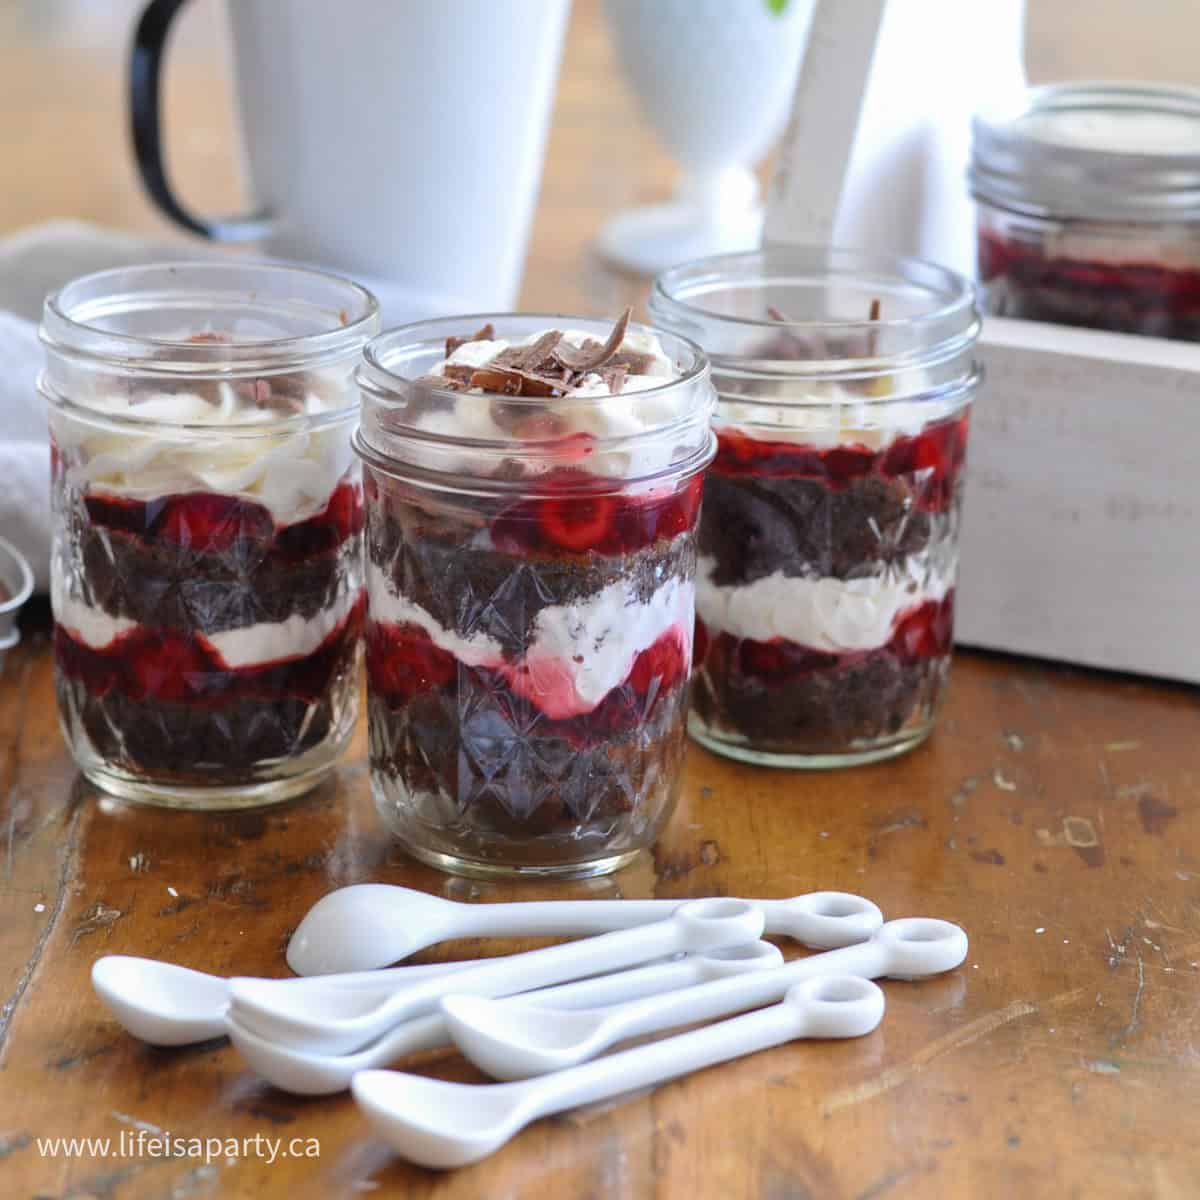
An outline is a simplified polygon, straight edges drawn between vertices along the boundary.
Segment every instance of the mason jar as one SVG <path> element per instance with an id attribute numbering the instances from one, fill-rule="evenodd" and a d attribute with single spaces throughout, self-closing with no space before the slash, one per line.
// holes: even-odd
<path id="1" fill-rule="evenodd" d="M 972 351 L 980 327 L 970 283 L 929 263 L 835 249 L 799 247 L 702 259 L 665 272 L 655 282 L 649 308 L 658 327 L 695 339 L 709 356 L 717 393 L 717 455 L 707 474 L 698 543 L 696 644 L 691 733 L 706 747 L 735 759 L 794 768 L 843 766 L 897 755 L 917 745 L 934 727 L 950 664 L 960 511 L 969 409 L 980 375 Z"/>
<path id="2" fill-rule="evenodd" d="M 704 468 L 712 456 L 712 390 L 705 356 L 686 340 L 633 326 L 612 343 L 613 324 L 564 316 L 500 314 L 424 322 L 386 333 L 368 346 L 360 372 L 364 417 L 354 444 L 366 467 L 369 739 L 372 788 L 381 816 L 412 855 L 447 871 L 479 875 L 592 875 L 614 870 L 654 841 L 674 807 L 681 780 L 693 631 L 695 535 Z M 620 344 L 600 372 L 574 371 L 574 384 L 553 385 L 555 332 L 572 357 Z"/>
<path id="3" fill-rule="evenodd" d="M 1171 85 L 1071 83 L 1030 88 L 1017 102 L 979 113 L 974 119 L 970 187 L 977 204 L 978 268 L 985 309 L 989 314 L 1184 340 L 1200 340 L 1200 89 Z"/>
<path id="4" fill-rule="evenodd" d="M 360 557 L 363 514 L 360 473 L 349 443 L 358 405 L 353 372 L 363 345 L 378 329 L 377 305 L 368 292 L 345 280 L 309 271 L 257 264 L 201 263 L 122 268 L 80 278 L 46 299 L 42 331 L 47 363 L 39 385 L 49 405 L 54 523 L 51 574 L 56 682 L 61 721 L 69 747 L 85 777 L 121 798 L 183 808 L 245 807 L 281 800 L 309 788 L 330 770 L 355 727 L 364 597 Z"/>

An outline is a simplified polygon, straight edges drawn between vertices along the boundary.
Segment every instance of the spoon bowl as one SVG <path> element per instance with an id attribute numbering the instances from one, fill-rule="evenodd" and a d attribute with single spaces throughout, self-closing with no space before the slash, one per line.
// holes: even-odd
<path id="1" fill-rule="evenodd" d="M 525 1122 L 521 1118 L 521 1094 L 509 1090 L 520 1085 L 498 1085 L 484 1086 L 448 1082 L 411 1074 L 371 1070 L 356 1075 L 352 1085 L 354 1098 L 370 1122 L 384 1133 L 389 1145 L 405 1159 L 436 1169 L 454 1168 L 476 1162 L 495 1151 L 515 1134 Z"/>
<path id="2" fill-rule="evenodd" d="M 133 1036 L 156 1046 L 179 1046 L 225 1036 L 225 1017 L 230 1005 L 230 980 L 159 960 L 123 955 L 107 955 L 97 959 L 92 968 L 93 989 L 110 1012 Z M 318 987 L 334 987 L 380 998 L 391 993 L 399 983 L 442 977 L 477 964 L 467 961 L 401 967 L 388 970 L 323 977 L 319 980 L 295 979 L 270 981 L 297 994 Z"/>
<path id="3" fill-rule="evenodd" d="M 224 1017 L 229 1001 L 227 980 L 174 964 L 134 956 L 106 955 L 93 964 L 91 976 L 95 992 L 114 1017 L 133 1035 L 152 1045 L 173 1046 L 198 1042 L 225 1036 Z"/>

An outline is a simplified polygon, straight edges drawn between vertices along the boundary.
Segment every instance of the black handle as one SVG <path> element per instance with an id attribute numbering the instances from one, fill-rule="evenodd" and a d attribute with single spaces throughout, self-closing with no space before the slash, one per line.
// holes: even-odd
<path id="1" fill-rule="evenodd" d="M 160 123 L 161 73 L 165 47 L 172 20 L 187 0 L 152 0 L 143 11 L 136 28 L 130 63 L 130 109 L 132 138 L 136 161 L 143 183 L 152 199 L 165 214 L 185 229 L 213 240 L 232 241 L 258 240 L 268 232 L 271 224 L 270 215 L 264 212 L 240 218 L 206 220 L 193 215 L 178 202 L 168 182 L 163 159 Z"/>

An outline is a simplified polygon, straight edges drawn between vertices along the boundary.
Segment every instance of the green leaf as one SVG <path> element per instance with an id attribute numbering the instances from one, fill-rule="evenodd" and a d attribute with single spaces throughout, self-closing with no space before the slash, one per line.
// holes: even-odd
<path id="1" fill-rule="evenodd" d="M 789 0 L 764 0 L 769 11 L 776 16 L 781 16 L 787 7 Z"/>

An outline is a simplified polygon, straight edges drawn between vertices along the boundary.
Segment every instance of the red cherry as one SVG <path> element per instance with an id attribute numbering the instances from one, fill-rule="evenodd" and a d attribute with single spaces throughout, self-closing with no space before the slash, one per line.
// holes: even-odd
<path id="1" fill-rule="evenodd" d="M 657 684 L 657 693 L 665 692 L 683 677 L 686 660 L 686 652 L 681 631 L 676 628 L 668 631 L 649 647 L 639 653 L 627 678 L 627 685 L 640 695 L 648 693 L 652 685 Z"/>
<path id="2" fill-rule="evenodd" d="M 372 689 L 394 707 L 400 707 L 420 693 L 446 686 L 454 680 L 456 673 L 456 661 L 453 656 L 437 647 L 423 630 L 412 624 L 397 626 L 368 622 L 366 648 L 368 677 Z"/>
<path id="3" fill-rule="evenodd" d="M 347 539 L 361 530 L 364 522 L 364 513 L 362 491 L 358 484 L 343 480 L 335 489 L 320 520 L 336 529 L 339 542 Z"/>
<path id="4" fill-rule="evenodd" d="M 825 451 L 822 455 L 824 472 L 831 482 L 838 484 L 845 484 L 870 474 L 876 457 L 871 451 L 861 446 L 838 446 Z"/>
<path id="5" fill-rule="evenodd" d="M 145 699 L 159 700 L 169 703 L 201 699 L 224 674 L 208 657 L 192 637 L 172 632 L 157 632 L 141 631 L 136 646 L 132 646 L 125 658 L 128 694 L 134 700 Z"/>
<path id="6" fill-rule="evenodd" d="M 606 543 L 613 528 L 617 507 L 617 501 L 611 496 L 576 496 L 569 498 L 543 500 L 538 507 L 538 513 L 544 535 L 551 543 L 574 553 L 607 549 Z"/>
<path id="7" fill-rule="evenodd" d="M 194 493 L 171 497 L 166 506 L 166 510 L 154 532 L 182 546 L 203 552 L 215 552 L 227 549 L 240 538 L 269 538 L 274 530 L 266 511 L 256 504 L 248 504 L 234 497 L 205 493 Z"/>

